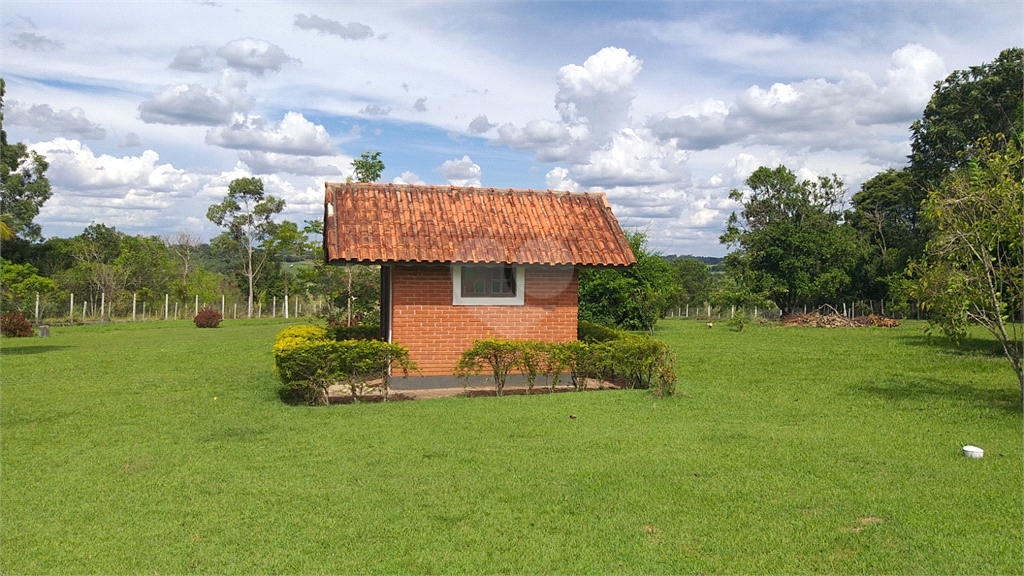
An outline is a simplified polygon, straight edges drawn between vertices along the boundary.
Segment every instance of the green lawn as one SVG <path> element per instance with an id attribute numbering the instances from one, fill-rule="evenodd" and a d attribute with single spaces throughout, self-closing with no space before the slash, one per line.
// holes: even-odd
<path id="1" fill-rule="evenodd" d="M 272 370 L 271 344 L 287 320 L 226 321 L 217 330 L 199 330 L 186 321 L 54 328 L 49 339 L 3 339 L 0 360 L 0 567 L 3 573 L 898 573 L 1022 573 L 1024 454 L 1020 392 L 1011 369 L 983 338 L 960 348 L 929 342 L 915 322 L 896 329 L 827 329 L 750 326 L 742 334 L 690 320 L 664 321 L 657 333 L 677 350 L 680 395 L 662 400 L 640 391 L 449 399 L 309 408 L 282 404 Z M 985 448 L 981 461 L 960 456 L 964 443 Z"/>

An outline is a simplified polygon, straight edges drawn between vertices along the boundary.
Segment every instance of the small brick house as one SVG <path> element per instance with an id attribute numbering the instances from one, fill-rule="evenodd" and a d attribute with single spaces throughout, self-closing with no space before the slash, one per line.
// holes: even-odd
<path id="1" fill-rule="evenodd" d="M 578 302 L 578 270 L 582 267 L 622 267 L 634 264 L 636 260 L 603 194 L 362 183 L 325 183 L 324 257 L 328 264 L 366 264 L 381 266 L 381 327 L 383 339 L 405 345 L 425 376 L 451 375 L 460 355 L 476 339 L 493 337 L 557 342 L 576 339 Z"/>

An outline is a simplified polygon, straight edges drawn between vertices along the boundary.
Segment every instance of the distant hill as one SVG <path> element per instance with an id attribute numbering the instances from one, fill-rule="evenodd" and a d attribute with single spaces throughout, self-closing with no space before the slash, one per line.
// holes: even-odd
<path id="1" fill-rule="evenodd" d="M 719 257 L 696 256 L 690 255 L 686 255 L 678 256 L 673 254 L 664 256 L 664 259 L 670 262 L 676 259 L 684 259 L 688 258 L 697 260 L 710 266 L 716 265 L 722 262 L 725 258 Z"/>

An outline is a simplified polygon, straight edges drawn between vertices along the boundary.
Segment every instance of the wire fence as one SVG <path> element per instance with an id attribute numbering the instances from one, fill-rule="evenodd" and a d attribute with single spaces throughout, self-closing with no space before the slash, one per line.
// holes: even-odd
<path id="1" fill-rule="evenodd" d="M 896 319 L 921 319 L 927 317 L 921 313 L 921 307 L 914 301 L 905 306 L 895 309 L 887 305 L 886 300 L 874 301 L 869 300 L 832 305 L 828 304 L 816 307 L 802 306 L 802 313 L 807 314 L 817 312 L 823 314 L 837 314 L 851 319 L 859 316 L 876 315 Z M 697 305 L 688 305 L 671 308 L 666 311 L 666 317 L 673 318 L 716 319 L 727 319 L 742 314 L 754 319 L 780 320 L 783 312 L 777 308 L 761 308 L 757 307 L 745 308 L 714 306 L 708 303 Z"/>
<path id="2" fill-rule="evenodd" d="M 136 291 L 130 298 L 108 299 L 106 294 L 77 299 L 72 292 L 64 302 L 47 299 L 37 292 L 34 307 L 22 310 L 23 315 L 35 325 L 110 322 L 139 322 L 192 320 L 200 309 L 209 308 L 219 311 L 225 320 L 249 318 L 247 300 L 240 301 L 226 295 L 211 299 L 196 295 L 183 301 L 166 293 L 161 300 L 143 300 Z M 279 298 L 274 296 L 264 301 L 254 301 L 251 318 L 294 318 L 317 315 L 325 304 L 324 299 L 306 294 L 294 294 Z"/>

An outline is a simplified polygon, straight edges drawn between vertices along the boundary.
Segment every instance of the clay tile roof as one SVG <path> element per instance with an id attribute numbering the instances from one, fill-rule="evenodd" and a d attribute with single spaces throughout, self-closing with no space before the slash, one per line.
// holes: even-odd
<path id="1" fill-rule="evenodd" d="M 598 266 L 627 266 L 635 263 L 635 258 L 603 194 L 384 184 L 376 183 L 326 183 L 324 242 L 327 263 L 457 262 Z"/>

